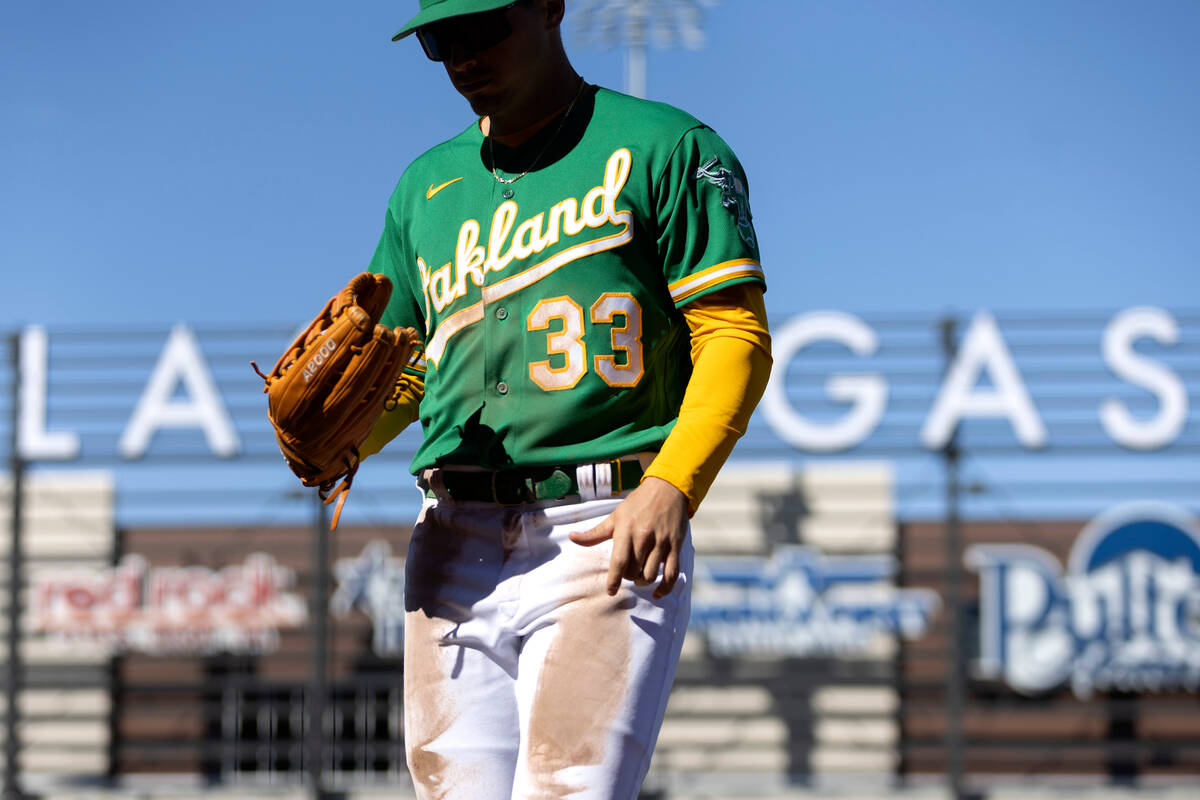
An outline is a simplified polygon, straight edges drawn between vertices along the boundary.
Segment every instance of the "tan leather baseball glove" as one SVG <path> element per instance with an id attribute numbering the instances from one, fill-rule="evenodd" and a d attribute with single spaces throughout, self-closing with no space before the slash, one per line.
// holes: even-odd
<path id="1" fill-rule="evenodd" d="M 270 374 L 264 374 L 253 361 L 252 366 L 265 382 L 264 392 L 268 394 L 268 416 L 285 460 L 304 485 L 317 488 L 326 505 L 338 499 L 330 528 L 336 528 L 346 496 L 360 463 L 359 450 L 396 386 L 402 369 L 411 360 L 420 338 L 414 328 L 390 329 L 378 323 L 392 293 L 392 283 L 383 275 L 360 273 L 332 299 L 283 354 Z"/>

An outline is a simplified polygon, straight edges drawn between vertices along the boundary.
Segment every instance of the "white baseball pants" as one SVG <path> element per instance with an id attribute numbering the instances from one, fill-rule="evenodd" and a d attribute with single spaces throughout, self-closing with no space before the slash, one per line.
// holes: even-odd
<path id="1" fill-rule="evenodd" d="M 412 538 L 406 568 L 406 618 L 404 664 L 405 741 L 410 771 L 420 800 L 633 800 L 639 792 L 660 729 L 688 621 L 693 552 L 689 535 L 681 561 L 681 576 L 672 593 L 659 600 L 652 599 L 653 585 L 641 588 L 626 580 L 614 598 L 604 592 L 612 542 L 586 548 L 569 541 L 569 533 L 589 530 L 611 513 L 620 497 L 571 503 L 553 502 L 521 507 L 427 499 Z"/>

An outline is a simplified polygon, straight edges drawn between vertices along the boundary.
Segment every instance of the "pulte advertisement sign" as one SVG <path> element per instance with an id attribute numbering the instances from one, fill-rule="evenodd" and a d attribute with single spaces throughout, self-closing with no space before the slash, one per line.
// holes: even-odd
<path id="1" fill-rule="evenodd" d="M 1185 510 L 1172 504 L 1146 501 L 1124 504 L 1095 517 L 1078 535 L 1064 568 L 1052 554 L 1035 546 L 1015 544 L 972 546 L 965 555 L 967 565 L 980 575 L 980 656 L 975 666 L 979 677 L 999 680 L 1021 693 L 1039 695 L 1067 683 L 1081 700 L 1101 691 L 1152 692 L 1182 691 L 1195 692 L 1200 688 L 1200 523 Z"/>

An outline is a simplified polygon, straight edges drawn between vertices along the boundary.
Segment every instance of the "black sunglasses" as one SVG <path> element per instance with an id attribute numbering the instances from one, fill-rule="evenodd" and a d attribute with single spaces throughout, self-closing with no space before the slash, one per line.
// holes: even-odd
<path id="1" fill-rule="evenodd" d="M 449 18 L 417 29 L 416 34 L 427 57 L 434 62 L 446 61 L 456 43 L 465 53 L 481 52 L 495 46 L 512 34 L 512 30 L 507 11 L 529 0 L 518 0 L 500 8 L 489 11 Z"/>

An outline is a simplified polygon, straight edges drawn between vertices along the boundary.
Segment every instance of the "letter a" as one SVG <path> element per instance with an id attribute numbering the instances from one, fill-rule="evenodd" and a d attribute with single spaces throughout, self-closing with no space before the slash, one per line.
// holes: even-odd
<path id="1" fill-rule="evenodd" d="M 922 444 L 928 449 L 935 450 L 944 446 L 963 417 L 1008 417 L 1020 442 L 1026 448 L 1039 448 L 1045 445 L 1047 437 L 1046 431 L 993 317 L 986 312 L 980 312 L 972 321 L 921 433 Z M 993 389 L 975 388 L 981 373 L 985 369 L 995 385 Z"/>
<path id="2" fill-rule="evenodd" d="M 217 456 L 230 457 L 237 453 L 240 443 L 193 334 L 185 325 L 180 324 L 173 329 L 153 373 L 119 442 L 119 451 L 124 458 L 131 459 L 143 456 L 154 433 L 160 428 L 185 428 L 198 427 L 203 429 L 210 448 Z M 173 400 L 174 389 L 179 381 L 183 383 L 189 399 Z"/>

